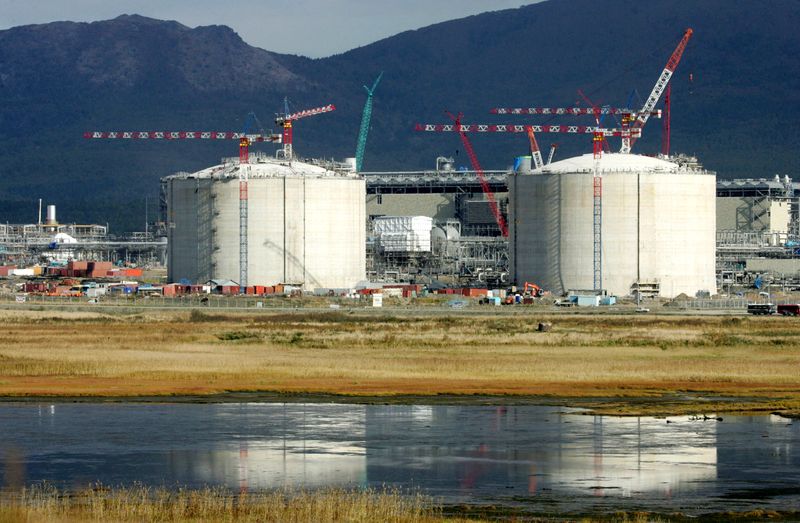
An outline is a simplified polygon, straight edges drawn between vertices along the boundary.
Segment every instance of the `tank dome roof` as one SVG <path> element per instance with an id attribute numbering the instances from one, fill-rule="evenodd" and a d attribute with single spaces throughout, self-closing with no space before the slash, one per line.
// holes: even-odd
<path id="1" fill-rule="evenodd" d="M 600 171 L 615 172 L 625 171 L 640 172 L 676 172 L 680 169 L 678 164 L 663 159 L 641 155 L 612 153 L 603 153 L 599 160 L 594 159 L 594 154 L 590 153 L 554 162 L 534 172 L 547 173 L 564 173 L 593 172 L 595 168 L 595 163 L 599 162 L 598 166 Z"/>
<path id="2" fill-rule="evenodd" d="M 296 160 L 288 161 L 268 156 L 262 153 L 250 153 L 250 162 L 247 166 L 249 179 L 284 177 L 340 177 L 355 178 L 360 176 L 346 165 L 328 161 L 310 160 Z M 244 167 L 239 164 L 238 157 L 229 159 L 224 159 L 223 163 L 191 173 L 179 172 L 164 178 L 230 179 L 239 177 L 239 170 Z"/>

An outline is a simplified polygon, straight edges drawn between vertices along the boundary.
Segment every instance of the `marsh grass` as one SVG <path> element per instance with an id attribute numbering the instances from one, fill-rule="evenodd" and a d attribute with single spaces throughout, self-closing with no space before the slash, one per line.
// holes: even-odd
<path id="1" fill-rule="evenodd" d="M 71 322 L 69 313 L 59 313 L 56 328 L 35 311 L 0 319 L 0 395 L 106 396 L 208 394 L 228 391 L 301 392 L 367 395 L 510 394 L 514 395 L 611 396 L 693 391 L 745 395 L 764 394 L 792 400 L 796 410 L 800 405 L 800 323 L 784 318 L 655 317 L 575 315 L 408 315 L 396 318 L 382 313 L 306 312 L 251 314 L 194 312 L 152 312 L 133 318 L 81 313 Z M 554 324 L 546 334 L 535 330 L 541 320 Z"/>
<path id="2" fill-rule="evenodd" d="M 219 521 L 242 522 L 362 522 L 382 521 L 402 523 L 423 523 L 443 521 L 440 510 L 430 498 L 417 493 L 404 493 L 395 489 L 349 489 L 331 488 L 316 490 L 285 490 L 248 493 L 236 493 L 223 488 L 182 489 L 172 490 L 142 486 L 110 488 L 98 485 L 74 492 L 61 491 L 50 485 L 36 485 L 15 491 L 4 491 L 0 497 L 0 522 L 25 521 L 50 521 L 181 522 Z"/>

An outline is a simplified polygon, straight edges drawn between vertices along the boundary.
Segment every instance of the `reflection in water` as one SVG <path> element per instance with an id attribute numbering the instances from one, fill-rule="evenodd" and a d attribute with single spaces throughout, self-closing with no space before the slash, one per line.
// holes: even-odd
<path id="1" fill-rule="evenodd" d="M 0 407 L 0 459 L 3 476 L 35 481 L 46 479 L 74 487 L 97 481 L 113 485 L 136 481 L 157 485 L 223 485 L 240 491 L 289 486 L 357 486 L 391 484 L 406 488 L 420 488 L 449 502 L 523 503 L 555 510 L 634 508 L 684 511 L 790 507 L 800 502 L 800 454 L 797 449 L 798 425 L 779 417 L 730 417 L 721 422 L 711 420 L 593 417 L 554 407 L 372 406 L 309 404 L 214 404 L 202 405 L 84 404 L 32 405 L 7 404 Z"/>
<path id="2" fill-rule="evenodd" d="M 369 479 L 384 478 L 403 484 L 415 482 L 442 493 L 456 490 L 464 494 L 480 494 L 515 489 L 514 495 L 536 496 L 544 492 L 556 491 L 561 494 L 601 496 L 641 496 L 669 498 L 676 492 L 697 490 L 700 481 L 715 479 L 717 474 L 716 423 L 666 423 L 664 419 L 595 417 L 561 413 L 557 408 L 498 407 L 483 416 L 483 423 L 470 423 L 470 414 L 461 407 L 438 407 L 420 417 L 418 412 L 409 407 L 390 407 L 367 412 L 367 463 Z"/>
<path id="3" fill-rule="evenodd" d="M 109 484 L 140 482 L 157 485 L 221 485 L 240 490 L 293 486 L 361 485 L 365 482 L 364 407 L 333 405 L 220 404 L 216 405 L 98 405 L 82 404 L 40 409 L 17 405 L 0 407 L 0 435 L 6 445 L 0 447 L 0 457 L 7 468 L 17 460 L 3 452 L 14 440 L 25 453 L 24 465 L 31 481 L 47 479 L 75 487 L 98 481 Z"/>

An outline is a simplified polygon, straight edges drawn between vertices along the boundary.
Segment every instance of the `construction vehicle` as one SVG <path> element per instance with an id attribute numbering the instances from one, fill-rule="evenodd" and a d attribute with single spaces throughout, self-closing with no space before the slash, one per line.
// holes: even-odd
<path id="1" fill-rule="evenodd" d="M 525 282 L 523 289 L 523 295 L 529 295 L 533 297 L 541 297 L 543 293 L 543 289 L 539 286 L 534 283 L 530 282 Z"/>
<path id="2" fill-rule="evenodd" d="M 532 304 L 535 298 L 539 298 L 544 294 L 544 290 L 536 284 L 531 282 L 524 282 L 522 291 L 521 292 L 515 287 L 508 289 L 506 298 L 503 302 L 504 305 L 525 304 Z"/>

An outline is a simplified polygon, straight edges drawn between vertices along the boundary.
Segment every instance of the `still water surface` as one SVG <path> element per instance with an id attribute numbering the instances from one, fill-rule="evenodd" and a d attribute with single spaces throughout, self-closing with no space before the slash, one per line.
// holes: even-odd
<path id="1" fill-rule="evenodd" d="M 223 485 L 237 490 L 300 486 L 395 486 L 420 489 L 448 503 L 497 503 L 522 506 L 542 512 L 635 509 L 696 513 L 757 508 L 791 509 L 800 507 L 800 422 L 773 416 L 726 416 L 722 421 L 673 418 L 587 416 L 565 408 L 526 406 L 374 406 L 327 404 L 83 404 L 0 404 L 0 474 L 9 482 L 47 480 L 71 488 L 99 481 L 110 486 L 138 482 L 152 485 L 185 486 Z"/>

